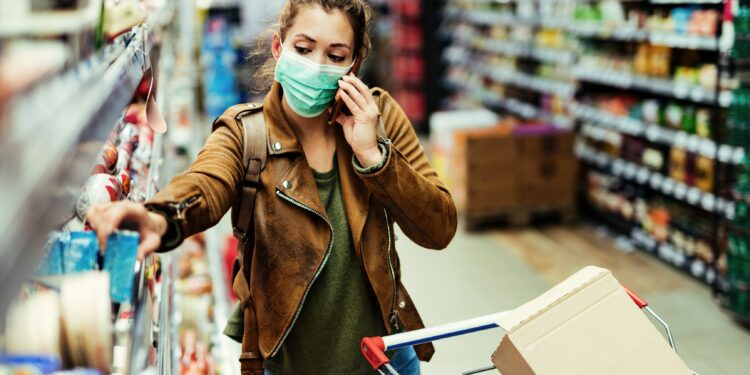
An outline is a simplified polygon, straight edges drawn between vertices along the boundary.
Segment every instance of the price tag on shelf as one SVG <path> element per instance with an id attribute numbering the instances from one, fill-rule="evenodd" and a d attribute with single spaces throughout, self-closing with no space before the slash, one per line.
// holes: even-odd
<path id="1" fill-rule="evenodd" d="M 674 197 L 679 200 L 685 200 L 685 198 L 687 194 L 688 188 L 685 184 L 680 182 L 675 186 L 674 193 Z"/>
<path id="2" fill-rule="evenodd" d="M 698 153 L 699 151 L 700 143 L 701 139 L 699 136 L 695 135 L 690 135 L 686 143 L 687 147 L 686 147 L 690 152 L 694 153 Z"/>
<path id="3" fill-rule="evenodd" d="M 690 187 L 687 194 L 687 199 L 688 203 L 692 205 L 696 205 L 700 202 L 701 198 L 701 192 L 698 188 L 694 187 Z"/>
<path id="4" fill-rule="evenodd" d="M 708 96 L 706 90 L 701 87 L 697 86 L 691 89 L 691 91 L 690 96 L 692 100 L 698 102 L 702 102 L 708 98 Z"/>
<path id="5" fill-rule="evenodd" d="M 673 263 L 676 267 L 681 268 L 685 267 L 687 261 L 685 253 L 683 251 L 672 246 L 673 252 Z"/>
<path id="6" fill-rule="evenodd" d="M 664 181 L 664 179 L 662 175 L 658 173 L 652 173 L 650 179 L 650 184 L 651 188 L 656 189 L 657 189 L 661 186 Z"/>
<path id="7" fill-rule="evenodd" d="M 730 220 L 734 220 L 736 212 L 735 211 L 735 203 L 733 202 L 728 202 L 726 208 L 726 217 Z"/>
<path id="8" fill-rule="evenodd" d="M 728 163 L 730 162 L 733 155 L 733 151 L 731 146 L 724 144 L 720 146 L 719 145 L 718 157 L 719 161 L 723 163 Z"/>
<path id="9" fill-rule="evenodd" d="M 743 163 L 745 157 L 745 153 L 743 148 L 739 147 L 735 147 L 732 158 L 734 163 L 735 164 L 739 165 Z"/>
<path id="10" fill-rule="evenodd" d="M 648 128 L 646 135 L 649 141 L 655 142 L 659 140 L 660 138 L 661 133 L 661 129 L 659 126 L 655 125 L 649 125 Z"/>
<path id="11" fill-rule="evenodd" d="M 635 176 L 637 172 L 638 168 L 635 164 L 631 163 L 626 164 L 625 173 L 625 177 L 632 180 Z"/>
<path id="12" fill-rule="evenodd" d="M 649 179 L 650 172 L 647 168 L 643 167 L 641 167 L 638 171 L 636 178 L 637 182 L 641 184 L 645 184 Z"/>
<path id="13" fill-rule="evenodd" d="M 697 278 L 702 278 L 704 275 L 706 271 L 706 264 L 702 261 L 701 260 L 696 258 L 691 262 L 690 269 L 693 276 Z"/>
<path id="14" fill-rule="evenodd" d="M 621 177 L 624 172 L 625 167 L 625 163 L 620 159 L 618 159 L 613 162 L 612 167 L 612 171 L 614 175 L 619 177 L 620 175 Z"/>
<path id="15" fill-rule="evenodd" d="M 713 212 L 716 208 L 716 200 L 714 195 L 712 194 L 703 194 L 703 195 L 701 199 L 701 207 L 707 211 L 709 212 Z"/>
<path id="16" fill-rule="evenodd" d="M 673 139 L 673 145 L 678 148 L 683 148 L 683 149 L 687 148 L 688 138 L 687 134 L 683 132 L 676 132 L 675 136 Z"/>
<path id="17" fill-rule="evenodd" d="M 716 279 L 716 270 L 715 272 L 714 268 L 708 268 L 705 274 L 705 278 L 706 282 L 710 285 L 713 285 Z"/>
<path id="18" fill-rule="evenodd" d="M 674 82 L 673 89 L 673 94 L 676 98 L 683 99 L 687 98 L 691 91 L 691 85 L 687 83 L 681 82 Z"/>
<path id="19" fill-rule="evenodd" d="M 717 151 L 715 142 L 709 139 L 702 139 L 700 143 L 700 154 L 706 157 L 712 158 L 716 158 L 716 153 Z"/>
<path id="20" fill-rule="evenodd" d="M 671 195 L 675 189 L 675 182 L 672 178 L 668 177 L 666 178 L 665 178 L 661 186 L 661 189 L 663 193 L 667 195 Z"/>
<path id="21" fill-rule="evenodd" d="M 728 107 L 732 104 L 733 100 L 733 95 L 732 91 L 722 91 L 719 95 L 719 105 L 726 108 Z"/>

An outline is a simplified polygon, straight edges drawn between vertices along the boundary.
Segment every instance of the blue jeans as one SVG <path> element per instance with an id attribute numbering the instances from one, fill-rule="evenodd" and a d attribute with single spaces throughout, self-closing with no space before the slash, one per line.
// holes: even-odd
<path id="1" fill-rule="evenodd" d="M 391 366 L 401 375 L 420 375 L 420 362 L 413 347 L 406 347 L 396 351 L 391 359 Z M 272 375 L 268 370 L 264 370 L 264 375 Z"/>

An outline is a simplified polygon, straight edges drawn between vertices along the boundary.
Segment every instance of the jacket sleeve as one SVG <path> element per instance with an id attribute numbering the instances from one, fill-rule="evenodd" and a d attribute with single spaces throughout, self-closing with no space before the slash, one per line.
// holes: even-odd
<path id="1" fill-rule="evenodd" d="M 433 249 L 444 249 L 455 235 L 457 224 L 456 210 L 452 197 L 429 163 L 410 122 L 401 108 L 387 92 L 380 91 L 376 98 L 379 102 L 381 119 L 387 139 L 385 143 L 387 148 L 386 159 L 382 168 L 373 173 L 356 172 L 371 192 L 383 203 L 407 236 L 421 246 Z M 378 94 L 379 89 L 375 89 L 373 93 Z"/>
<path id="2" fill-rule="evenodd" d="M 176 247 L 186 238 L 214 226 L 231 207 L 240 185 L 244 169 L 242 165 L 243 131 L 234 117 L 226 113 L 214 121 L 213 129 L 204 146 L 187 172 L 175 176 L 162 191 L 145 203 L 148 210 L 164 215 L 167 220 L 168 228 L 162 239 L 160 251 L 170 250 Z"/>

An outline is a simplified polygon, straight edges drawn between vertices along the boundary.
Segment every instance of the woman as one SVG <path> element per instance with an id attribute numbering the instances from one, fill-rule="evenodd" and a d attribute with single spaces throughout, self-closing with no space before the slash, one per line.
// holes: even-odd
<path id="1" fill-rule="evenodd" d="M 450 195 L 429 164 L 408 119 L 393 98 L 382 89 L 368 87 L 354 75 L 345 75 L 357 55 L 365 56 L 371 50 L 367 29 L 371 11 L 365 0 L 289 0 L 279 17 L 279 26 L 271 47 L 275 80 L 262 106 L 268 136 L 268 160 L 261 174 L 255 205 L 255 246 L 251 262 L 252 272 L 240 272 L 234 282 L 250 286 L 243 301 L 245 326 L 243 341 L 243 373 L 262 373 L 260 358 L 267 374 L 372 374 L 358 350 L 360 338 L 422 328 L 422 321 L 400 281 L 399 260 L 393 246 L 393 222 L 397 224 L 417 245 L 440 250 L 449 244 L 456 231 L 456 211 Z M 242 106 L 234 106 L 214 122 L 214 130 L 189 171 L 174 178 L 155 198 L 144 205 L 119 203 L 93 208 L 87 217 L 102 242 L 118 225 L 137 225 L 141 234 L 140 256 L 176 247 L 186 237 L 215 225 L 239 197 L 245 172 L 242 165 L 243 129 L 235 118 Z M 429 344 L 392 352 L 392 365 L 403 374 L 419 374 L 419 359 L 429 361 L 434 351 Z M 328 124 L 333 96 L 338 88 L 352 115 L 339 115 L 334 126 Z M 259 354 L 252 351 L 251 337 L 256 337 Z M 256 325 L 247 324 L 251 315 Z"/>

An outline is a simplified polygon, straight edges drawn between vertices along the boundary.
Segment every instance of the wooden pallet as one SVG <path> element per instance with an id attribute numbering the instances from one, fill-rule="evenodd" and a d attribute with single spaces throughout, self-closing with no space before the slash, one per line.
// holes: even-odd
<path id="1" fill-rule="evenodd" d="M 486 212 L 472 212 L 463 214 L 465 225 L 467 230 L 476 230 L 486 227 L 499 225 L 520 226 L 527 226 L 532 224 L 546 222 L 571 223 L 577 219 L 577 211 L 576 206 L 566 206 L 554 207 L 550 206 L 510 208 L 502 211 Z"/>

